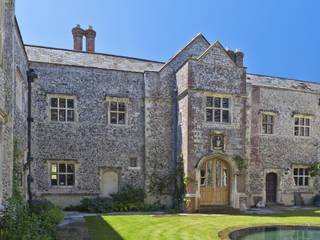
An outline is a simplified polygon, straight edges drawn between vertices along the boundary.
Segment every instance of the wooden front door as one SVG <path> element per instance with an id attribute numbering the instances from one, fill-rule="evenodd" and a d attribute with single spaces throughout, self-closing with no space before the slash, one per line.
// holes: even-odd
<path id="1" fill-rule="evenodd" d="M 275 173 L 268 173 L 266 176 L 266 202 L 273 203 L 275 203 L 277 198 L 277 174 Z"/>
<path id="2" fill-rule="evenodd" d="M 230 171 L 229 167 L 227 163 L 219 159 L 212 159 L 214 160 L 209 160 L 204 163 L 200 170 L 200 205 L 229 205 L 229 198 L 230 180 L 229 182 Z"/>

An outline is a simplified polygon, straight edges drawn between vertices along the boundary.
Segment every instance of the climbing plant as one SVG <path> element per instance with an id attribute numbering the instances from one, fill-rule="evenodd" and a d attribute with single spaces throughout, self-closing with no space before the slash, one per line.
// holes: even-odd
<path id="1" fill-rule="evenodd" d="M 236 155 L 232 158 L 233 160 L 236 164 L 238 169 L 240 172 L 245 169 L 247 168 L 246 160 L 242 157 L 240 155 Z"/>
<path id="2" fill-rule="evenodd" d="M 179 156 L 176 167 L 175 185 L 174 200 L 174 207 L 177 209 L 182 209 L 184 201 L 185 191 L 187 180 L 184 175 L 184 163 L 182 152 Z"/>
<path id="3" fill-rule="evenodd" d="M 320 163 L 318 162 L 315 163 L 310 166 L 310 172 L 311 176 L 320 176 Z"/>
<path id="4" fill-rule="evenodd" d="M 15 140 L 17 139 L 13 140 L 13 187 L 12 191 L 13 197 L 18 197 L 22 194 L 20 192 L 21 174 L 22 171 L 21 158 L 23 154 L 23 153 L 19 147 L 19 144 L 17 140 Z"/>

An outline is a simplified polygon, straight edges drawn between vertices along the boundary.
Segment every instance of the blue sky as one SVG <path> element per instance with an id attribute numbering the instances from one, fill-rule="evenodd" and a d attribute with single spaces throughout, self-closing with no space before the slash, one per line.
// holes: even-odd
<path id="1" fill-rule="evenodd" d="M 72 48 L 71 28 L 78 24 L 85 28 L 91 24 L 97 32 L 96 51 L 100 52 L 165 61 L 173 55 L 194 37 L 197 33 L 202 32 L 209 41 L 219 40 L 226 47 L 234 49 L 239 48 L 245 53 L 245 64 L 248 68 L 248 72 L 320 82 L 320 1 L 315 0 L 194 0 L 33 0 L 16 0 L 16 14 L 25 43 L 39 45 L 62 48 Z"/>

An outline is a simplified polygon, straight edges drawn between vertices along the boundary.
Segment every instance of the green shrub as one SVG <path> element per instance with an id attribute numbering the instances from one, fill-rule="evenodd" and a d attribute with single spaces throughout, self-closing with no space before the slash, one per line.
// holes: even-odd
<path id="1" fill-rule="evenodd" d="M 132 203 L 142 203 L 144 202 L 145 194 L 143 189 L 139 188 L 135 188 L 131 186 L 127 186 L 120 191 L 116 193 L 111 194 L 112 202 L 115 203 L 121 203 L 125 204 Z"/>
<path id="2" fill-rule="evenodd" d="M 62 211 L 58 208 L 54 207 L 51 203 L 44 201 L 36 201 L 29 206 L 27 204 L 21 197 L 15 196 L 9 200 L 3 215 L 1 223 L 2 227 L 2 231 L 4 231 L 7 239 L 14 240 L 54 240 L 56 236 L 56 225 L 63 220 L 63 215 Z"/>
<path id="3" fill-rule="evenodd" d="M 82 211 L 96 213 L 102 213 L 110 211 L 112 207 L 112 200 L 109 198 L 102 198 L 98 197 L 96 198 L 83 198 L 79 207 L 77 207 L 79 211 Z"/>

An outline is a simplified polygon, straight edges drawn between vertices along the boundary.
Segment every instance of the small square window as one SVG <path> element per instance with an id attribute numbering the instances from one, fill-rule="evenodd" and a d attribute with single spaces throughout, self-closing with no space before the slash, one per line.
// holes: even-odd
<path id="1" fill-rule="evenodd" d="M 50 178 L 51 186 L 73 186 L 75 182 L 75 165 L 71 163 L 67 163 L 61 162 L 63 163 L 51 163 L 50 171 L 51 169 Z"/>
<path id="2" fill-rule="evenodd" d="M 114 124 L 125 125 L 126 123 L 126 112 L 127 108 L 126 103 L 125 101 L 121 101 L 118 99 L 113 99 L 115 100 L 111 100 L 109 104 L 109 113 L 108 111 L 109 117 L 109 122 L 110 124 Z"/>
<path id="3" fill-rule="evenodd" d="M 311 129 L 310 122 L 310 118 L 306 117 L 295 117 L 294 120 L 294 135 L 297 136 L 302 136 L 309 137 L 310 135 L 310 127 Z"/>
<path id="4" fill-rule="evenodd" d="M 75 104 L 74 99 L 73 99 L 69 97 L 53 97 L 51 98 L 50 99 L 50 117 L 51 121 L 70 122 L 76 121 L 75 120 L 75 114 L 74 110 Z"/>
<path id="5" fill-rule="evenodd" d="M 229 98 L 213 97 L 207 97 L 206 100 L 206 121 L 208 122 L 225 123 L 229 123 L 230 121 L 230 102 Z"/>
<path id="6" fill-rule="evenodd" d="M 137 158 L 130 158 L 130 167 L 134 167 L 132 168 L 138 167 L 138 163 Z"/>

